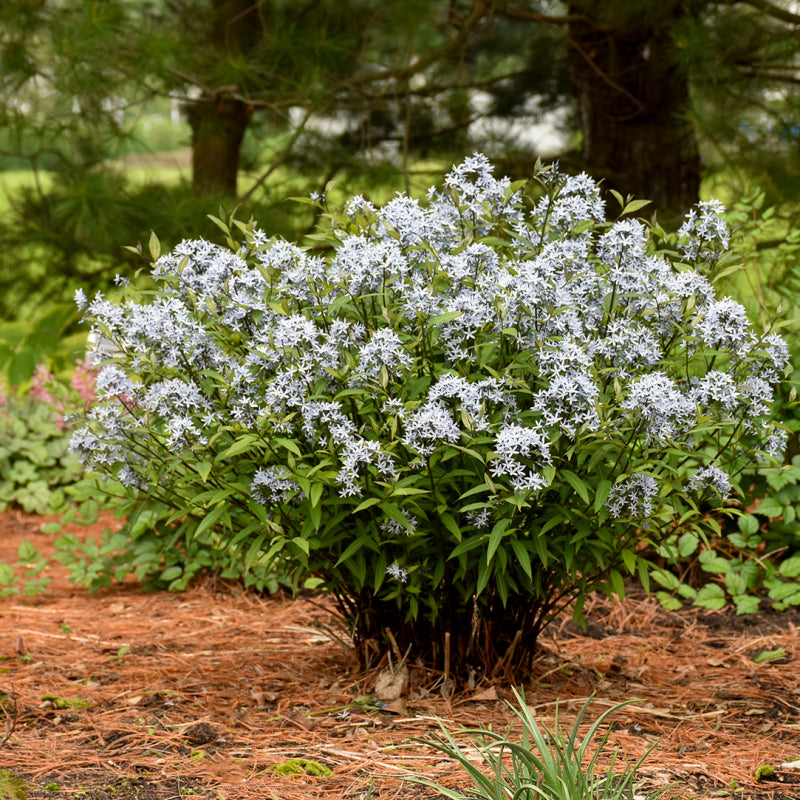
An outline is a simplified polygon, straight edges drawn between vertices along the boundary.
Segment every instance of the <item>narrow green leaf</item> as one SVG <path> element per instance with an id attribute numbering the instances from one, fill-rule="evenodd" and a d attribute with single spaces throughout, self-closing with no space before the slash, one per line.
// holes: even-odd
<path id="1" fill-rule="evenodd" d="M 609 573 L 609 581 L 612 592 L 620 599 L 624 599 L 625 595 L 625 586 L 623 576 L 616 570 L 612 569 Z"/>
<path id="2" fill-rule="evenodd" d="M 384 501 L 380 503 L 380 509 L 386 514 L 396 521 L 403 525 L 409 532 L 413 533 L 415 529 L 406 516 L 396 504 Z"/>
<path id="3" fill-rule="evenodd" d="M 154 231 L 151 230 L 148 246 L 149 252 L 151 257 L 154 262 L 158 260 L 161 254 L 161 246 L 159 240 Z"/>
<path id="4" fill-rule="evenodd" d="M 208 530 L 213 528 L 225 512 L 226 508 L 225 505 L 219 505 L 204 516 L 200 523 L 195 531 L 195 539 Z"/>
<path id="5" fill-rule="evenodd" d="M 602 479 L 604 480 L 599 481 L 596 488 L 594 501 L 593 504 L 593 511 L 596 513 L 603 507 L 607 499 L 612 483 L 610 480 Z"/>
<path id="6" fill-rule="evenodd" d="M 365 509 L 378 504 L 381 503 L 381 498 L 374 497 L 370 497 L 361 502 L 351 513 L 356 514 Z"/>
<path id="7" fill-rule="evenodd" d="M 561 470 L 559 473 L 572 487 L 583 501 L 588 505 L 589 503 L 589 497 L 587 485 L 582 479 L 573 472 L 569 470 Z"/>
<path id="8" fill-rule="evenodd" d="M 532 570 L 532 566 L 529 553 L 523 542 L 513 538 L 510 543 L 519 564 L 530 581 L 533 580 Z"/>
<path id="9" fill-rule="evenodd" d="M 437 325 L 454 320 L 463 315 L 463 311 L 449 311 L 430 318 L 429 321 L 432 324 Z"/>
<path id="10" fill-rule="evenodd" d="M 623 215 L 633 213 L 650 204 L 653 201 L 641 199 L 636 199 L 638 200 L 633 200 L 626 204 L 624 208 L 621 213 Z"/>
<path id="11" fill-rule="evenodd" d="M 462 534 L 457 522 L 450 514 L 446 512 L 439 513 L 439 519 L 443 526 L 460 542 L 462 538 Z"/>
<path id="12" fill-rule="evenodd" d="M 510 518 L 504 518 L 495 523 L 489 537 L 486 558 L 486 563 L 490 564 L 501 541 L 504 533 L 510 524 Z"/>
<path id="13" fill-rule="evenodd" d="M 324 491 L 324 487 L 322 483 L 314 483 L 311 487 L 309 494 L 309 497 L 312 507 L 316 507 L 318 505 Z"/>

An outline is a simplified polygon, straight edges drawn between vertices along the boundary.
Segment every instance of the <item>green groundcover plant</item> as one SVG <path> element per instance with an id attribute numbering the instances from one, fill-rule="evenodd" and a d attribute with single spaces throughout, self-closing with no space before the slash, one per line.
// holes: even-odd
<path id="1" fill-rule="evenodd" d="M 77 363 L 69 385 L 57 380 L 40 364 L 36 369 L 32 379 L 22 392 L 0 392 L 0 511 L 13 505 L 31 513 L 56 513 L 65 502 L 64 489 L 79 480 L 84 472 L 79 460 L 69 449 L 71 434 L 67 420 L 68 415 L 87 409 L 93 398 L 93 374 L 84 364 Z"/>
<path id="2" fill-rule="evenodd" d="M 454 169 L 423 201 L 400 195 L 379 209 L 356 196 L 307 249 L 268 235 L 251 225 L 218 223 L 228 232 L 229 248 L 189 240 L 162 257 L 154 237 L 150 244 L 155 262 L 147 288 L 125 287 L 119 298 L 76 296 L 97 338 L 98 399 L 72 441 L 84 464 L 104 477 L 106 493 L 127 495 L 128 537 L 136 537 L 146 513 L 149 556 L 114 563 L 181 584 L 185 569 L 170 555 L 192 547 L 223 554 L 244 569 L 275 569 L 294 585 L 330 593 L 350 625 L 360 652 L 387 638 L 455 675 L 517 673 L 531 662 L 540 630 L 563 606 L 597 588 L 622 595 L 625 573 L 648 574 L 639 553 L 676 529 L 715 530 L 713 508 L 724 508 L 742 470 L 781 451 L 785 436 L 769 419 L 772 394 L 788 358 L 780 337 L 755 331 L 739 303 L 716 296 L 710 279 L 729 241 L 718 203 L 704 202 L 689 215 L 672 250 L 658 230 L 630 217 L 643 203 L 629 201 L 616 221 L 608 221 L 598 187 L 587 175 L 569 177 L 544 167 L 527 183 L 495 178 L 490 162 L 476 154 Z"/>

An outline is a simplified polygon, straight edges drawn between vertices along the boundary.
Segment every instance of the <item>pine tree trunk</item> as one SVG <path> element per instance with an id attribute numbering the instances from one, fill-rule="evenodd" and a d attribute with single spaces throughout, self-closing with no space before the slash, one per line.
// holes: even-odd
<path id="1" fill-rule="evenodd" d="M 192 132 L 192 187 L 198 195 L 221 195 L 235 197 L 237 193 L 237 179 L 242 141 L 252 113 L 245 103 L 234 99 L 202 98 L 187 105 L 187 116 Z"/>
<path id="2" fill-rule="evenodd" d="M 658 13 L 630 11 L 627 17 L 604 22 L 600 19 L 597 4 L 590 0 L 571 4 L 570 12 L 580 16 L 570 23 L 570 57 L 572 77 L 579 105 L 586 169 L 597 179 L 603 179 L 606 187 L 654 201 L 651 207 L 663 216 L 685 212 L 698 198 L 700 182 L 700 164 L 696 138 L 688 116 L 689 90 L 688 74 L 676 64 L 672 37 L 676 20 L 684 13 L 683 6 L 666 0 Z"/>

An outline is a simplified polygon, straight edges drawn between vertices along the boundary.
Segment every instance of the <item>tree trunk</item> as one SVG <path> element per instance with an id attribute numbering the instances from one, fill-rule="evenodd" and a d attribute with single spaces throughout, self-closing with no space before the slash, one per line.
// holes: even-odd
<path id="1" fill-rule="evenodd" d="M 699 199 L 700 163 L 694 130 L 688 117 L 689 91 L 688 74 L 675 62 L 673 37 L 674 25 L 685 12 L 683 4 L 665 1 L 657 13 L 630 10 L 627 15 L 603 21 L 603 4 L 586 0 L 570 4 L 570 13 L 577 15 L 570 25 L 570 60 L 572 76 L 579 107 L 583 137 L 583 153 L 587 170 L 608 188 L 653 201 L 651 208 L 665 215 L 682 214 Z"/>
<path id="2" fill-rule="evenodd" d="M 222 195 L 233 197 L 237 196 L 237 179 L 242 139 L 251 118 L 251 110 L 244 102 L 227 98 L 202 98 L 187 105 L 187 116 L 192 132 L 192 187 L 198 195 Z"/>

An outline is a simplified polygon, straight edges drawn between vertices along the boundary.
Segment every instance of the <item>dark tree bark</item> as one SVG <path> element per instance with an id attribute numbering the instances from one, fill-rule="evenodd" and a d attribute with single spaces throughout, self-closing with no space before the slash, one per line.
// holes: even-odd
<path id="1" fill-rule="evenodd" d="M 202 98 L 186 106 L 187 116 L 192 132 L 192 186 L 197 193 L 203 195 L 220 194 L 231 197 L 237 196 L 237 179 L 242 141 L 251 117 L 251 109 L 243 101 L 227 98 Z"/>
<path id="2" fill-rule="evenodd" d="M 252 109 L 244 98 L 253 87 L 246 81 L 219 91 L 207 89 L 198 100 L 186 103 L 187 116 L 192 132 L 192 186 L 196 193 L 203 195 L 222 195 L 233 197 L 237 196 L 237 181 L 242 141 L 252 115 Z M 208 15 L 203 17 L 208 51 L 217 55 L 220 63 L 233 59 L 246 61 L 258 48 L 263 33 L 259 12 L 259 4 L 249 0 L 208 0 Z M 193 6 L 187 6 L 190 13 Z"/>
<path id="3" fill-rule="evenodd" d="M 674 27 L 687 12 L 685 3 L 665 1 L 656 14 L 631 10 L 628 15 L 610 19 L 602 17 L 604 4 L 588 0 L 571 4 L 570 11 L 574 16 L 569 26 L 571 71 L 579 107 L 583 137 L 583 152 L 587 169 L 596 179 L 603 179 L 606 187 L 652 201 L 654 209 L 664 215 L 683 213 L 698 200 L 700 181 L 700 160 L 694 131 L 687 114 L 689 95 L 688 76 L 674 58 Z"/>

